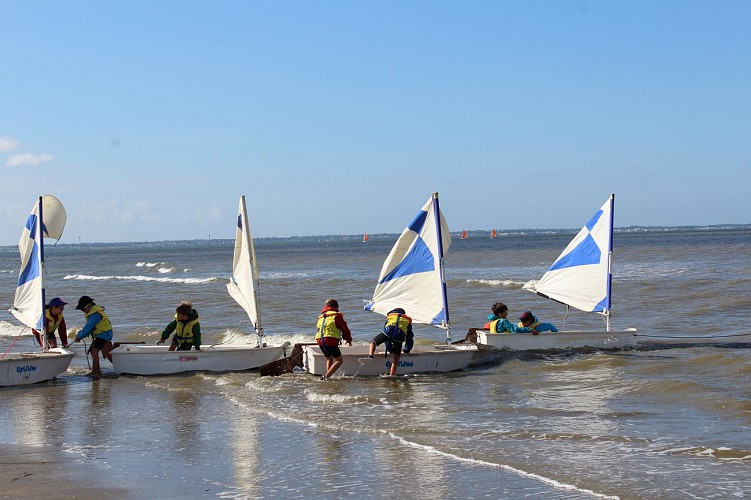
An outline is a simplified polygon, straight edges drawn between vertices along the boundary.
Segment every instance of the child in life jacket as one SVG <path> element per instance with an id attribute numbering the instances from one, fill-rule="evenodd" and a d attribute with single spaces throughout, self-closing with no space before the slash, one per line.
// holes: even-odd
<path id="1" fill-rule="evenodd" d="M 176 309 L 176 314 L 173 320 L 165 327 L 157 344 L 162 345 L 172 332 L 175 332 L 170 346 L 168 351 L 190 351 L 194 346 L 196 350 L 200 350 L 201 340 L 201 335 L 199 317 L 198 313 L 193 307 L 191 302 L 183 301 Z"/>
<path id="2" fill-rule="evenodd" d="M 385 357 L 389 352 L 393 353 L 393 361 L 390 367 L 390 375 L 393 376 L 396 374 L 402 349 L 402 344 L 404 344 L 403 352 L 407 354 L 411 351 L 414 341 L 412 327 L 412 319 L 408 316 L 403 308 L 395 308 L 388 313 L 382 332 L 377 335 L 370 343 L 368 357 L 372 359 L 378 345 L 385 344 Z"/>

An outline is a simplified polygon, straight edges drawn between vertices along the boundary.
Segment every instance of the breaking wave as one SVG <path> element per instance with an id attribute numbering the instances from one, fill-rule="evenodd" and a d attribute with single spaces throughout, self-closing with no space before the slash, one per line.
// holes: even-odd
<path id="1" fill-rule="evenodd" d="M 466 281 L 469 284 L 476 284 L 487 287 L 495 288 L 500 287 L 516 289 L 523 288 L 526 284 L 526 282 L 506 279 L 501 280 L 501 279 L 496 280 L 490 279 L 470 279 Z"/>
<path id="2" fill-rule="evenodd" d="M 225 279 L 219 277 L 199 278 L 172 278 L 164 277 L 134 276 L 119 276 L 115 275 L 103 276 L 96 276 L 88 275 L 75 274 L 71 275 L 67 275 L 62 279 L 67 280 L 98 281 L 122 281 L 145 282 L 159 282 L 172 283 L 199 284 L 223 281 Z"/>

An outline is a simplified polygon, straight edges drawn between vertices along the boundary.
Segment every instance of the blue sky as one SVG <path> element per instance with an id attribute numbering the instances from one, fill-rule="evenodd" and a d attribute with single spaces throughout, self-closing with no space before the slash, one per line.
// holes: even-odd
<path id="1" fill-rule="evenodd" d="M 751 223 L 751 29 L 751 2 L 745 1 L 305 1 L 0 1 L 0 44 L 4 51 L 0 83 L 0 245 L 15 244 L 37 194 L 56 194 L 68 211 L 68 226 L 61 242 L 100 242 L 233 237 L 238 196 L 245 193 L 255 237 L 399 232 L 434 191 L 439 191 L 442 209 L 451 229 L 579 228 L 613 191 L 616 195 L 615 226 Z"/>

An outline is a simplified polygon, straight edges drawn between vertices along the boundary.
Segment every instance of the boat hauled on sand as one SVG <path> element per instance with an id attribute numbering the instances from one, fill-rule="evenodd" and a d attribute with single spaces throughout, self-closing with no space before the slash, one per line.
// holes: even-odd
<path id="1" fill-rule="evenodd" d="M 13 306 L 10 311 L 20 322 L 30 329 L 35 329 L 40 332 L 45 332 L 45 307 L 46 303 L 44 281 L 44 238 L 60 239 L 67 220 L 65 209 L 58 199 L 50 195 L 39 197 L 28 218 L 19 242 L 19 248 L 22 261 Z M 56 377 L 67 370 L 75 353 L 65 348 L 49 348 L 47 344 L 47 335 L 42 334 L 43 344 L 41 352 L 11 353 L 5 352 L 0 358 L 0 386 L 13 386 L 37 383 Z"/>
<path id="2" fill-rule="evenodd" d="M 406 310 L 413 323 L 433 325 L 446 330 L 447 344 L 433 345 L 417 345 L 407 354 L 402 354 L 399 361 L 398 374 L 447 372 L 466 368 L 477 351 L 477 345 L 456 346 L 448 343 L 450 339 L 449 313 L 445 282 L 443 275 L 443 258 L 450 245 L 451 239 L 448 228 L 439 206 L 438 194 L 434 193 L 396 241 L 382 268 L 373 296 L 364 309 L 386 316 L 390 310 L 399 307 Z M 386 358 L 382 352 L 368 359 L 368 346 L 341 346 L 343 364 L 337 371 L 337 375 L 350 376 L 374 376 L 388 373 L 393 357 L 390 353 Z M 326 371 L 326 359 L 318 346 L 312 344 L 297 344 L 289 359 L 279 361 L 261 368 L 261 375 L 276 375 L 288 373 L 298 366 L 315 375 L 324 375 Z"/>
<path id="3" fill-rule="evenodd" d="M 255 346 L 247 344 L 224 344 L 201 346 L 201 350 L 181 351 L 170 351 L 167 346 L 134 344 L 124 343 L 111 351 L 114 370 L 120 373 L 143 375 L 170 374 L 193 371 L 225 372 L 250 370 L 284 357 L 289 343 L 278 346 L 267 346 L 261 325 L 258 273 L 252 237 L 247 216 L 245 197 L 241 196 L 239 204 L 233 264 L 233 275 L 227 286 L 229 294 L 246 312 L 256 333 L 257 341 Z"/>
<path id="4" fill-rule="evenodd" d="M 398 375 L 422 373 L 437 373 L 461 370 L 467 367 L 477 351 L 476 346 L 430 345 L 413 347 L 410 353 L 401 355 L 398 366 Z M 393 355 L 376 354 L 373 358 L 367 358 L 369 346 L 340 346 L 343 362 L 336 374 L 348 376 L 377 376 L 388 374 L 393 360 Z M 316 375 L 324 375 L 327 369 L 326 364 L 326 359 L 317 345 L 306 345 L 303 351 L 303 366 L 307 372 Z"/>
<path id="5" fill-rule="evenodd" d="M 396 241 L 383 265 L 373 296 L 364 309 L 386 316 L 393 308 L 403 308 L 412 319 L 413 324 L 430 324 L 446 330 L 447 345 L 427 346 L 415 346 L 408 354 L 401 354 L 397 374 L 417 373 L 445 372 L 463 369 L 468 366 L 476 350 L 476 346 L 455 346 L 450 344 L 450 328 L 448 302 L 443 271 L 443 260 L 451 242 L 449 229 L 439 207 L 438 193 L 434 193 Z M 368 359 L 368 346 L 341 347 L 343 363 L 336 373 L 343 375 L 381 375 L 387 373 L 393 356 L 384 357 L 382 353 Z M 324 375 L 326 359 L 318 346 L 309 345 L 303 347 L 303 366 L 307 371 L 316 375 Z"/>

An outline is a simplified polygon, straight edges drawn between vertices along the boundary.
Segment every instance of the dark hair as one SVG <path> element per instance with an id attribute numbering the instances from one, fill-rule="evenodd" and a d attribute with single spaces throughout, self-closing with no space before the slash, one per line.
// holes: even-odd
<path id="1" fill-rule="evenodd" d="M 177 306 L 176 311 L 179 314 L 186 315 L 190 315 L 191 312 L 193 307 L 192 308 L 192 303 L 187 301 L 183 301 L 180 305 Z"/>
<path id="2" fill-rule="evenodd" d="M 508 308 L 504 303 L 500 302 L 497 302 L 492 305 L 492 311 L 494 315 L 499 316 L 508 310 Z"/>
<path id="3" fill-rule="evenodd" d="M 337 300 L 332 298 L 333 299 L 327 299 L 325 302 L 325 306 L 330 307 L 337 308 L 338 310 L 339 305 Z"/>
<path id="4" fill-rule="evenodd" d="M 532 322 L 536 319 L 531 311 L 525 311 L 519 318 L 519 319 L 522 323 L 531 322 Z"/>

